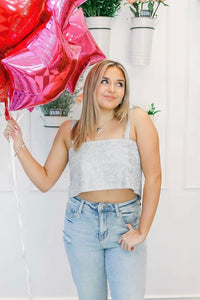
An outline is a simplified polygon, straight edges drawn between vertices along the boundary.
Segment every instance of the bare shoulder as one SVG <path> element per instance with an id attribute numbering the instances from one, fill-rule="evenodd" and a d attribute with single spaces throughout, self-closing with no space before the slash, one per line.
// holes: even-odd
<path id="1" fill-rule="evenodd" d="M 157 130 L 153 122 L 148 114 L 144 109 L 140 108 L 134 108 L 133 112 L 132 113 L 131 125 L 134 129 L 136 140 L 139 142 L 141 138 L 144 139 L 142 138 L 152 139 L 153 137 L 157 138 Z"/>
<path id="2" fill-rule="evenodd" d="M 144 125 L 143 126 L 147 125 L 145 126 L 151 126 L 155 127 L 153 122 L 147 112 L 143 109 L 139 107 L 135 107 L 132 112 L 132 119 L 131 121 L 133 126 L 134 124 L 134 127 L 140 126 Z"/>
<path id="3" fill-rule="evenodd" d="M 151 120 L 147 112 L 143 109 L 139 107 L 134 107 L 131 109 L 132 113 L 132 121 L 138 121 Z"/>
<path id="4" fill-rule="evenodd" d="M 63 122 L 59 129 L 57 134 L 59 138 L 61 138 L 64 142 L 66 144 L 67 148 L 70 148 L 71 144 L 71 128 L 72 120 L 68 120 L 64 122 Z"/>
<path id="5" fill-rule="evenodd" d="M 61 131 L 64 130 L 71 130 L 71 128 L 72 120 L 67 120 L 65 121 L 64 121 L 60 127 L 59 131 L 60 129 Z"/>

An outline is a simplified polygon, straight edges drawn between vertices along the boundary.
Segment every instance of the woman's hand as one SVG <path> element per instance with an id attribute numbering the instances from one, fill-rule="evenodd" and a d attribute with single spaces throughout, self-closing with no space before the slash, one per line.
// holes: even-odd
<path id="1" fill-rule="evenodd" d="M 22 133 L 20 128 L 17 122 L 12 118 L 12 119 L 7 122 L 7 125 L 4 131 L 4 135 L 7 140 L 9 141 L 9 139 L 11 136 L 13 140 L 13 144 L 15 151 L 20 148 L 23 145 L 24 141 L 23 143 Z"/>
<path id="2" fill-rule="evenodd" d="M 129 229 L 129 231 L 124 234 L 119 238 L 118 243 L 120 243 L 122 248 L 127 251 L 133 251 L 135 246 L 139 244 L 144 241 L 145 237 L 143 237 L 141 233 L 137 230 L 130 224 L 126 224 Z"/>

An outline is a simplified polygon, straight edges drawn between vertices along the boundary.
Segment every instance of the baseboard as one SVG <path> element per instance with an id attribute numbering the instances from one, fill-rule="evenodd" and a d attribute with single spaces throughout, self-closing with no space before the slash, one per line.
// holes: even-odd
<path id="1" fill-rule="evenodd" d="M 200 296 L 167 296 L 169 297 L 164 296 L 160 297 L 162 296 L 149 296 L 145 297 L 145 300 L 200 300 Z"/>
<path id="2" fill-rule="evenodd" d="M 163 296 L 147 296 L 146 295 L 145 300 L 200 300 L 200 296 L 167 296 L 169 297 Z M 76 297 L 41 297 L 34 297 L 33 300 L 78 300 L 78 298 Z M 5 298 L 7 297 L 1 298 L 0 296 L 0 300 L 29 300 L 29 298 L 16 297 L 10 298 Z M 111 298 L 108 298 L 108 300 L 111 300 Z"/>

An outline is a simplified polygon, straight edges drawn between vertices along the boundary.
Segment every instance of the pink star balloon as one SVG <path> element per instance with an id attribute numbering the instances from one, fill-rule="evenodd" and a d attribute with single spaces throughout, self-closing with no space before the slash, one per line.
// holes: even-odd
<path id="1" fill-rule="evenodd" d="M 12 50 L 2 61 L 3 64 L 10 76 L 12 85 L 10 87 L 10 110 L 17 110 L 27 108 L 31 108 L 37 105 L 44 104 L 53 100 L 63 91 L 77 63 L 80 52 L 80 46 L 72 45 L 70 47 L 63 37 L 61 30 L 54 18 L 52 16 L 49 21 L 41 26 L 25 40 Z"/>
<path id="2" fill-rule="evenodd" d="M 59 24 L 61 28 L 62 29 L 68 21 L 70 17 L 76 8 L 86 1 L 87 0 L 47 0 L 46 4 L 46 8 L 47 10 L 48 11 L 53 14 L 53 15 Z"/>
<path id="3" fill-rule="evenodd" d="M 82 9 L 80 8 L 71 16 L 67 25 L 63 32 L 65 39 L 70 43 L 74 45 L 81 45 L 81 52 L 75 69 L 71 76 L 69 81 L 67 84 L 67 89 L 73 93 L 75 89 L 77 83 L 80 76 L 88 66 L 96 63 L 106 58 L 106 57 L 100 49 L 96 43 L 89 30 L 85 21 Z"/>
<path id="4" fill-rule="evenodd" d="M 0 62 L 0 102 L 5 102 L 6 112 L 6 118 L 9 118 L 8 110 L 17 110 L 27 108 L 31 111 L 35 106 L 47 103 L 54 100 L 66 88 L 73 93 L 78 80 L 80 76 L 88 66 L 97 62 L 105 58 L 105 56 L 99 48 L 94 40 L 87 27 L 81 8 L 74 13 L 74 9 L 87 0 L 4 0 L 0 0 L 0 57 L 4 57 Z M 7 98 L 9 95 L 9 107 Z"/>

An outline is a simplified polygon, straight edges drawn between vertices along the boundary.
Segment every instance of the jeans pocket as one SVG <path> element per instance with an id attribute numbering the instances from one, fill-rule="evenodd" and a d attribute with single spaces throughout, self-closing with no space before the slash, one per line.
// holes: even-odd
<path id="1" fill-rule="evenodd" d="M 125 210 L 120 211 L 120 215 L 121 223 L 124 225 L 128 224 L 128 223 L 132 225 L 136 230 L 139 224 L 141 213 L 141 207 L 138 205 L 130 208 L 128 208 Z"/>

